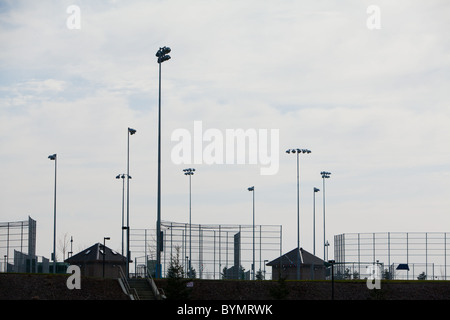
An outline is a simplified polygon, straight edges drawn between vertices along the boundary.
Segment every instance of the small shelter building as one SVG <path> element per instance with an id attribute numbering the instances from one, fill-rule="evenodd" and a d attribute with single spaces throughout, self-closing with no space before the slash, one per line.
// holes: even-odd
<path id="1" fill-rule="evenodd" d="M 81 275 L 84 276 L 95 277 L 116 278 L 120 278 L 119 269 L 120 266 L 124 272 L 126 269 L 126 257 L 107 247 L 100 243 L 97 243 L 92 246 L 80 252 L 65 260 L 65 261 L 71 265 L 76 265 L 80 267 Z"/>
<path id="2" fill-rule="evenodd" d="M 276 259 L 267 263 L 266 266 L 272 267 L 272 280 L 278 280 L 283 277 L 287 280 L 297 280 L 297 261 L 299 256 L 300 266 L 300 280 L 324 280 L 326 277 L 326 267 L 323 260 L 316 256 L 301 248 L 300 249 L 296 248 Z"/>

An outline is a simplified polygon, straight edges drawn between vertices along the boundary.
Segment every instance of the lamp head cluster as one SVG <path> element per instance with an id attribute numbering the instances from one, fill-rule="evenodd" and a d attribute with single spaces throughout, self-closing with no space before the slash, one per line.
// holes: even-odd
<path id="1" fill-rule="evenodd" d="M 128 128 L 128 133 L 129 131 L 130 135 L 134 135 L 136 132 L 136 130 L 131 128 Z"/>
<path id="2" fill-rule="evenodd" d="M 307 149 L 300 149 L 296 148 L 298 149 L 288 149 L 287 148 L 286 153 L 290 154 L 291 153 L 295 153 L 293 154 L 297 153 L 299 154 L 302 153 L 309 153 L 307 154 L 311 153 L 311 151 Z"/>
<path id="3" fill-rule="evenodd" d="M 315 187 L 314 188 L 314 192 L 319 192 L 321 190 Z"/>
<path id="4" fill-rule="evenodd" d="M 249 186 L 248 191 L 254 191 L 254 186 L 250 187 Z"/>
<path id="5" fill-rule="evenodd" d="M 56 160 L 57 156 L 57 154 L 52 154 L 54 155 L 50 155 L 47 157 L 51 160 Z"/>
<path id="6" fill-rule="evenodd" d="M 195 169 L 193 168 L 186 168 L 188 169 L 183 169 L 184 174 L 187 175 L 193 175 L 195 171 Z"/>
<path id="7" fill-rule="evenodd" d="M 324 178 L 330 178 L 331 173 L 329 172 L 324 171 L 320 172 L 320 173 L 323 179 Z"/>
<path id="8" fill-rule="evenodd" d="M 116 179 L 121 179 L 119 178 L 126 179 L 124 178 L 128 175 L 124 174 L 120 174 L 116 176 Z M 130 179 L 132 179 L 132 177 L 130 176 L 127 177 Z"/>
<path id="9" fill-rule="evenodd" d="M 160 64 L 163 62 L 168 60 L 171 59 L 170 55 L 167 54 L 171 52 L 171 49 L 168 47 L 164 46 L 157 51 L 156 56 L 158 58 L 157 62 Z"/>

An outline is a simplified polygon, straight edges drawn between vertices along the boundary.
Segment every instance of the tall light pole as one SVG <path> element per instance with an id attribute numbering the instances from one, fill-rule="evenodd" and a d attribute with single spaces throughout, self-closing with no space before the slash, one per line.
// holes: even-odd
<path id="1" fill-rule="evenodd" d="M 106 240 L 110 240 L 110 237 L 104 237 L 103 246 L 103 279 L 105 276 L 105 263 L 106 249 L 105 242 Z"/>
<path id="2" fill-rule="evenodd" d="M 189 249 L 188 270 L 188 277 L 192 277 L 191 270 L 192 251 L 191 252 L 192 247 L 191 226 L 192 226 L 191 221 L 191 176 L 194 175 L 195 169 L 193 168 L 187 168 L 189 169 L 184 169 L 183 171 L 185 175 L 189 176 Z"/>
<path id="3" fill-rule="evenodd" d="M 53 252 L 52 256 L 53 260 L 53 273 L 56 273 L 56 192 L 57 172 L 57 154 L 53 154 L 48 156 L 49 159 L 55 161 L 55 167 L 54 186 L 54 228 L 53 247 Z"/>
<path id="4" fill-rule="evenodd" d="M 129 141 L 130 135 L 134 135 L 136 133 L 136 129 L 128 128 L 127 133 L 127 228 L 127 266 L 126 264 L 127 277 L 129 277 L 129 264 L 131 260 L 130 243 L 130 235 L 129 216 L 129 182 L 130 178 L 129 171 Z"/>
<path id="5" fill-rule="evenodd" d="M 124 230 L 126 230 L 126 228 L 124 225 L 124 203 L 125 185 L 125 177 L 127 177 L 127 174 L 123 173 L 116 176 L 116 179 L 122 179 L 122 220 L 121 230 L 122 236 L 122 251 L 121 253 L 123 257 L 124 255 Z M 129 180 L 130 179 L 133 177 L 129 176 Z"/>
<path id="6" fill-rule="evenodd" d="M 297 256 L 297 280 L 300 280 L 300 230 L 299 225 L 300 227 L 299 204 L 299 154 L 302 153 L 307 153 L 307 154 L 311 153 L 311 151 L 307 149 L 300 149 L 296 148 L 298 149 L 290 149 L 286 150 L 286 153 L 291 154 L 289 153 L 297 154 L 297 251 L 298 249 Z"/>
<path id="7" fill-rule="evenodd" d="M 248 191 L 252 192 L 253 200 L 253 251 L 253 255 L 252 272 L 252 280 L 255 280 L 255 190 L 254 186 L 248 188 Z"/>
<path id="8" fill-rule="evenodd" d="M 156 55 L 159 66 L 159 93 L 158 116 L 158 175 L 157 198 L 157 253 L 156 278 L 161 278 L 161 253 L 162 249 L 161 228 L 161 64 L 171 58 L 168 54 L 172 50 L 168 47 L 162 47 L 157 51 Z"/>
<path id="9" fill-rule="evenodd" d="M 315 187 L 313 189 L 313 253 L 315 256 L 315 238 L 316 240 L 315 231 L 315 198 L 315 194 L 321 190 Z"/>
<path id="10" fill-rule="evenodd" d="M 73 238 L 71 235 L 71 240 L 70 241 L 71 245 L 71 249 L 69 253 L 68 251 L 68 258 L 72 256 L 73 252 L 73 246 L 72 248 L 73 242 Z"/>
<path id="11" fill-rule="evenodd" d="M 327 245 L 326 236 L 325 225 L 326 227 L 325 218 L 325 179 L 330 178 L 331 173 L 330 172 L 322 171 L 320 173 L 323 180 L 323 234 L 324 240 L 323 238 L 324 248 L 324 261 L 327 261 L 326 252 Z"/>

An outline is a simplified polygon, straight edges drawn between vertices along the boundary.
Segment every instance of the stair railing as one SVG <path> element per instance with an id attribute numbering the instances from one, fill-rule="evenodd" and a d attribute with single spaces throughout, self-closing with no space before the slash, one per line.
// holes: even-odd
<path id="1" fill-rule="evenodd" d="M 149 283 L 151 288 L 154 295 L 157 300 L 161 300 L 166 299 L 166 297 L 163 289 L 157 287 L 149 270 L 147 268 L 146 277 L 146 278 Z"/>
<path id="2" fill-rule="evenodd" d="M 121 267 L 119 266 L 118 265 L 119 270 L 119 274 L 121 282 L 122 282 L 127 295 L 131 297 L 132 297 L 133 300 L 139 300 L 139 297 L 135 288 L 131 288 L 128 282 L 127 278 L 124 273 Z"/>

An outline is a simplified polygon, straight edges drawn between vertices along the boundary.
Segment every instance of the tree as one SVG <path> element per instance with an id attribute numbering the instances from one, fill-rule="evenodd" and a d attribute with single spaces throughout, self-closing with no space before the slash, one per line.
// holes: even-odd
<path id="1" fill-rule="evenodd" d="M 269 292 L 272 297 L 277 300 L 281 300 L 286 298 L 288 296 L 289 292 L 289 291 L 286 285 L 286 277 L 282 277 L 280 276 L 277 282 L 277 283 L 270 287 Z"/>
<path id="2" fill-rule="evenodd" d="M 417 278 L 419 280 L 426 280 L 427 276 L 425 273 L 426 272 L 423 272 L 419 274 Z"/>
<path id="3" fill-rule="evenodd" d="M 196 277 L 196 271 L 191 265 L 190 270 L 187 271 L 187 277 L 193 279 L 197 278 Z"/>
<path id="4" fill-rule="evenodd" d="M 177 246 L 175 247 L 176 255 L 172 257 L 168 270 L 167 279 L 166 295 L 168 300 L 184 300 L 189 298 L 190 292 L 186 286 L 188 280 L 183 278 L 184 272 L 182 265 L 181 265 L 179 257 L 180 248 L 181 247 Z"/>
<path id="5" fill-rule="evenodd" d="M 389 280 L 393 279 L 392 278 L 392 274 L 387 268 L 383 270 L 382 275 L 382 279 Z"/>
<path id="6" fill-rule="evenodd" d="M 228 268 L 226 267 L 224 267 L 221 274 L 222 279 L 227 279 L 227 272 Z"/>
<path id="7" fill-rule="evenodd" d="M 58 247 L 59 249 L 62 253 L 63 258 L 62 259 L 63 261 L 69 257 L 66 257 L 66 253 L 69 247 L 70 241 L 70 240 L 67 233 L 64 233 L 62 240 L 60 237 L 58 240 Z M 57 257 L 58 259 L 58 254 Z"/>
<path id="8" fill-rule="evenodd" d="M 255 276 L 256 280 L 262 280 L 264 279 L 263 272 L 260 270 L 258 270 Z"/>

